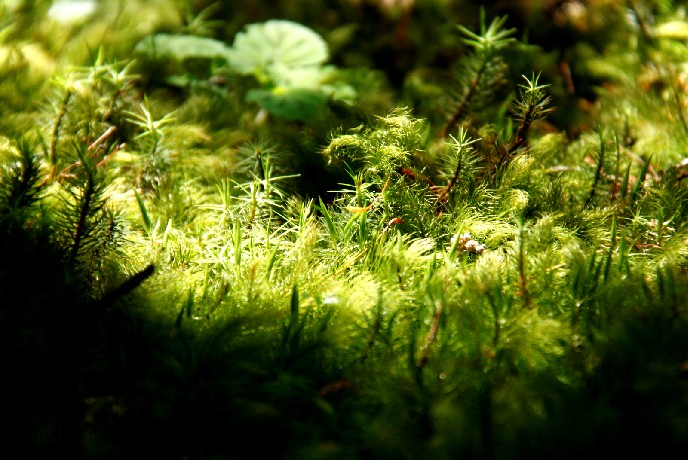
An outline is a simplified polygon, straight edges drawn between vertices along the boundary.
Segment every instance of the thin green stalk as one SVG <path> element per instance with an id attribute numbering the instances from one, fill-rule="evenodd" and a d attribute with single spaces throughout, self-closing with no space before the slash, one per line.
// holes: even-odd
<path id="1" fill-rule="evenodd" d="M 75 263 L 81 247 L 83 239 L 88 231 L 87 226 L 87 221 L 92 212 L 92 203 L 95 197 L 95 179 L 92 170 L 86 162 L 86 158 L 80 154 L 83 168 L 86 174 L 86 181 L 81 192 L 81 198 L 79 204 L 79 213 L 77 222 L 74 231 L 75 231 L 69 259 L 71 264 Z"/>
<path id="2" fill-rule="evenodd" d="M 51 167 L 50 172 L 46 180 L 49 183 L 54 180 L 57 169 L 57 146 L 61 124 L 67 112 L 67 107 L 74 93 L 70 90 L 67 90 L 61 104 L 51 132 L 51 138 L 48 156 Z"/>
<path id="3" fill-rule="evenodd" d="M 620 162 L 621 155 L 620 152 L 620 146 L 617 134 L 614 132 L 614 138 L 616 154 L 615 165 L 614 179 L 612 185 L 611 195 L 610 198 L 612 201 L 616 200 L 619 192 L 619 186 Z"/>
<path id="4" fill-rule="evenodd" d="M 519 221 L 518 244 L 518 260 L 519 282 L 519 294 L 523 300 L 524 308 L 531 308 L 531 300 L 528 287 L 526 268 L 525 240 L 524 235 L 524 217 L 520 215 Z"/>
<path id="5" fill-rule="evenodd" d="M 588 197 L 585 203 L 586 208 L 590 204 L 595 196 L 598 183 L 599 183 L 602 173 L 605 155 L 604 136 L 602 130 L 599 130 L 600 144 L 599 157 L 593 183 Z"/>

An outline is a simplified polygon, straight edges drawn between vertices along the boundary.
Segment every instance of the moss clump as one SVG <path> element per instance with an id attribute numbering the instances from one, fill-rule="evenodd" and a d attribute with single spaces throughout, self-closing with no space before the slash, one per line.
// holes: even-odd
<path id="1" fill-rule="evenodd" d="M 651 455 L 688 446 L 688 278 L 688 215 L 685 74 L 685 22 L 680 4 L 603 1 L 481 6 L 479 2 L 255 2 L 251 5 L 160 0 L 87 3 L 96 9 L 76 22 L 49 12 L 52 2 L 7 2 L 0 10 L 0 231 L 0 333 L 12 445 L 29 456 L 64 454 L 72 458 L 469 458 L 491 459 L 576 458 L 594 453 Z"/>

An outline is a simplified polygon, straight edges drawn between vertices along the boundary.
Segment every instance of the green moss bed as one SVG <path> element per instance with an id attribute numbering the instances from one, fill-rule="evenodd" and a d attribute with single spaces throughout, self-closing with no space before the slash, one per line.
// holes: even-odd
<path id="1" fill-rule="evenodd" d="M 661 458 L 661 452 L 688 450 L 688 13 L 685 2 L 612 0 L 487 2 L 428 0 L 247 1 L 171 0 L 0 1 L 0 361 L 4 451 L 18 458 L 122 459 L 500 459 Z"/>

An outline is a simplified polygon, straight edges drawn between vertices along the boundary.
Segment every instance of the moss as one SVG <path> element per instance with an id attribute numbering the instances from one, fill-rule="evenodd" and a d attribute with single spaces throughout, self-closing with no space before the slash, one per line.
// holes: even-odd
<path id="1" fill-rule="evenodd" d="M 648 454 L 688 445 L 687 246 L 685 47 L 683 10 L 672 2 L 511 2 L 343 2 L 302 1 L 237 3 L 158 0 L 103 2 L 86 21 L 60 25 L 46 15 L 50 2 L 11 2 L 0 8 L 0 137 L 0 331 L 14 445 L 31 457 L 63 452 L 71 458 L 457 458 L 575 458 L 593 453 Z M 247 39 L 272 35 L 279 24 L 278 47 Z M 288 53 L 316 48 L 315 62 Z M 169 46 L 160 54 L 146 47 L 158 40 Z M 251 69 L 234 61 L 250 55 Z"/>

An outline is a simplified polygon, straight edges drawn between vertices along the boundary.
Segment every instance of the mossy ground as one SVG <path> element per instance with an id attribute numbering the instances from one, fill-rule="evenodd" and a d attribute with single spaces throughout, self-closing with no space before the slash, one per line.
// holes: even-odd
<path id="1" fill-rule="evenodd" d="M 203 2 L 103 1 L 84 23 L 59 23 L 48 15 L 50 1 L 10 1 L 0 7 L 0 151 L 3 167 L 0 183 L 0 331 L 9 443 L 31 458 L 63 453 L 73 458 L 439 458 L 522 459 L 649 454 L 688 448 L 688 161 L 687 24 L 682 2 L 507 2 L 481 3 L 428 1 L 388 2 L 363 1 Z M 230 45 L 243 26 L 276 18 L 306 25 L 322 36 L 331 54 L 314 85 L 296 93 L 280 76 L 242 73 L 213 57 L 162 58 L 140 52 L 136 45 L 156 33 L 203 37 Z M 304 94 L 318 101 L 306 108 Z"/>

